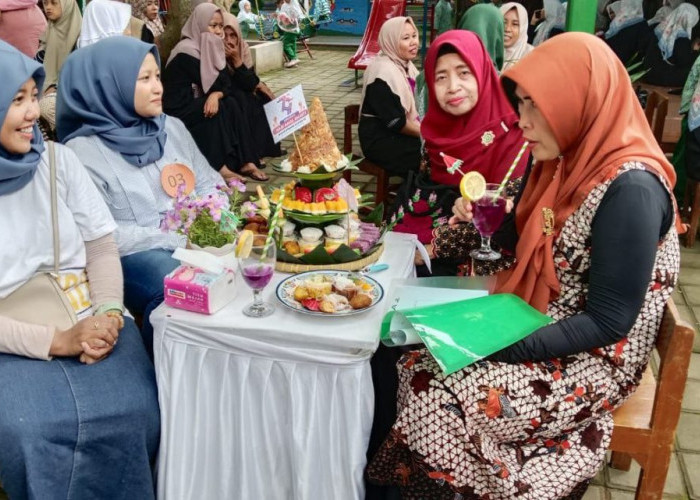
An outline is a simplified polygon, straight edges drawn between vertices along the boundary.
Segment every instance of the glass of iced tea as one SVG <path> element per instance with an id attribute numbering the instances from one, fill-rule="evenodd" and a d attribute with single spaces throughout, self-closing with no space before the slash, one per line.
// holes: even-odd
<path id="1" fill-rule="evenodd" d="M 481 247 L 470 252 L 471 257 L 479 260 L 492 261 L 500 258 L 501 254 L 491 248 L 490 241 L 493 234 L 500 226 L 504 218 L 506 211 L 506 198 L 501 194 L 497 195 L 499 186 L 498 184 L 487 183 L 485 192 L 483 196 L 477 200 L 471 200 L 473 215 L 473 223 L 481 235 L 482 240 Z"/>
<path id="2" fill-rule="evenodd" d="M 269 245 L 253 246 L 248 256 L 244 258 L 239 258 L 239 269 L 244 281 L 253 291 L 254 297 L 254 301 L 243 309 L 243 313 L 248 316 L 255 317 L 266 317 L 273 313 L 275 309 L 274 305 L 264 302 L 261 297 L 261 292 L 269 283 L 273 277 L 276 259 L 276 245 L 273 243 Z"/>

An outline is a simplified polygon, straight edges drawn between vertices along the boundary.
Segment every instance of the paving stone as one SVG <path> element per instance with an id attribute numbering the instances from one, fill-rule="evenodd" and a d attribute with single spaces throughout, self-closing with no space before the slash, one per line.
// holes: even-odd
<path id="1" fill-rule="evenodd" d="M 588 489 L 581 500 L 606 500 L 606 494 L 604 486 L 595 486 L 591 485 Z"/>
<path id="2" fill-rule="evenodd" d="M 692 380 L 688 380 L 685 388 L 683 400 L 682 407 L 684 411 L 691 411 L 700 412 L 700 381 Z"/>
<path id="3" fill-rule="evenodd" d="M 683 285 L 689 284 L 690 285 L 700 285 L 700 255 L 693 254 L 693 264 L 697 264 L 697 267 L 693 266 L 686 266 L 684 262 L 679 276 L 679 282 Z"/>
<path id="4" fill-rule="evenodd" d="M 680 459 L 684 472 L 688 487 L 688 492 L 691 498 L 696 499 L 700 499 L 700 474 L 697 472 L 700 471 L 700 454 L 684 453 L 680 453 Z"/>
<path id="5" fill-rule="evenodd" d="M 700 414 L 682 412 L 680 417 L 676 435 L 676 439 L 677 445 L 680 450 L 700 453 Z"/>
<path id="6" fill-rule="evenodd" d="M 636 490 L 640 469 L 639 465 L 634 460 L 629 471 L 622 471 L 607 467 L 608 478 L 607 485 L 616 488 L 625 489 L 633 491 Z M 683 476 L 675 453 L 671 457 L 666 482 L 664 489 L 664 494 L 675 495 L 684 495 L 686 492 Z"/>
<path id="7" fill-rule="evenodd" d="M 635 494 L 631 492 L 615 489 L 608 489 L 609 499 L 612 500 L 634 500 Z"/>
<path id="8" fill-rule="evenodd" d="M 688 374 L 689 379 L 700 380 L 700 353 L 694 353 L 691 355 L 691 359 L 689 367 Z"/>
<path id="9" fill-rule="evenodd" d="M 690 306 L 680 305 L 677 304 L 677 308 L 678 308 L 681 319 L 689 322 L 690 324 L 695 326 L 697 322 L 697 317 L 695 313 L 694 314 L 695 309 L 691 308 Z M 698 307 L 696 312 L 700 313 L 700 307 Z"/>
<path id="10" fill-rule="evenodd" d="M 672 293 L 672 298 L 674 302 L 677 306 L 686 306 L 687 304 L 685 296 L 683 292 L 685 287 L 677 286 Z"/>
<path id="11" fill-rule="evenodd" d="M 700 286 L 696 285 L 683 285 L 682 288 L 682 292 L 687 301 L 688 304 L 692 306 L 700 306 Z M 674 301 L 676 300 L 674 296 Z"/>
<path id="12" fill-rule="evenodd" d="M 591 480 L 591 484 L 594 485 L 602 485 L 604 486 L 606 481 L 605 478 L 606 469 L 607 465 L 605 465 L 604 465 L 596 476 Z M 605 464 L 609 461 L 609 456 L 606 456 Z"/>

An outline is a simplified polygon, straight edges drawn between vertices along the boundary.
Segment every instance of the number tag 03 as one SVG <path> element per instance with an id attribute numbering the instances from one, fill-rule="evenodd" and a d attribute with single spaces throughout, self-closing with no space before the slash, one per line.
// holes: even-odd
<path id="1" fill-rule="evenodd" d="M 183 195 L 188 195 L 194 189 L 195 181 L 195 177 L 193 171 L 185 165 L 180 163 L 173 163 L 164 167 L 161 173 L 161 182 L 163 189 L 168 196 L 175 198 L 177 195 L 179 186 L 183 184 L 185 185 Z"/>

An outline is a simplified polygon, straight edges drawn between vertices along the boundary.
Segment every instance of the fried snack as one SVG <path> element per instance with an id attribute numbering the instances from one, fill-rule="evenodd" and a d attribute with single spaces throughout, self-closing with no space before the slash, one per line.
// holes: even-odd
<path id="1" fill-rule="evenodd" d="M 334 313 L 335 311 L 335 304 L 331 301 L 327 300 L 323 300 L 322 302 L 321 300 L 319 307 L 322 312 L 329 313 Z"/>
<path id="2" fill-rule="evenodd" d="M 315 171 L 321 164 L 334 169 L 343 156 L 339 150 L 319 97 L 314 97 L 309 108 L 310 123 L 302 128 L 297 140 L 298 148 L 294 147 L 289 157 L 294 172 L 301 166 L 307 166 L 311 172 Z"/>
<path id="3" fill-rule="evenodd" d="M 305 299 L 309 298 L 309 292 L 306 287 L 301 286 L 299 286 L 295 288 L 294 293 L 294 299 L 300 302 Z"/>
<path id="4" fill-rule="evenodd" d="M 267 237 L 265 234 L 255 234 L 253 242 L 254 246 L 260 246 L 264 245 Z"/>
<path id="5" fill-rule="evenodd" d="M 245 230 L 249 230 L 253 232 L 254 233 L 260 233 L 260 226 L 261 224 L 257 222 L 249 222 L 242 228 Z"/>
<path id="6" fill-rule="evenodd" d="M 371 297 L 366 294 L 360 293 L 352 297 L 349 302 L 352 308 L 356 310 L 359 309 L 363 309 L 368 307 L 371 305 L 372 301 Z"/>
<path id="7" fill-rule="evenodd" d="M 323 299 L 326 295 L 330 294 L 332 290 L 332 286 L 330 282 L 318 281 L 313 281 L 309 280 L 305 282 L 305 286 L 309 292 L 309 295 L 314 298 Z"/>
<path id="8" fill-rule="evenodd" d="M 289 240 L 291 241 L 286 241 L 283 245 L 283 247 L 288 254 L 292 255 L 297 255 L 301 253 L 302 251 L 298 242 L 293 240 Z"/>

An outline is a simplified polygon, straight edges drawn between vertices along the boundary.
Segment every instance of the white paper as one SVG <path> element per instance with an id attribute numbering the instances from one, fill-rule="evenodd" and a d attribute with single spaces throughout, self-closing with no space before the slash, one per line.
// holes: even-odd
<path id="1" fill-rule="evenodd" d="M 428 269 L 428 270 L 432 275 L 431 264 L 431 260 L 428 252 L 424 245 L 417 239 L 416 240 L 416 247 L 418 251 L 423 259 L 424 263 Z"/>
<path id="2" fill-rule="evenodd" d="M 311 122 L 305 99 L 301 85 L 297 85 L 288 91 L 263 106 L 268 123 L 273 136 L 273 142 L 279 142 L 286 137 Z"/>
<path id="3" fill-rule="evenodd" d="M 173 253 L 172 257 L 185 265 L 199 268 L 210 274 L 218 275 L 224 273 L 226 269 L 232 270 L 236 270 L 236 259 L 233 253 L 222 256 L 216 256 L 205 251 L 189 249 L 179 247 Z"/>

